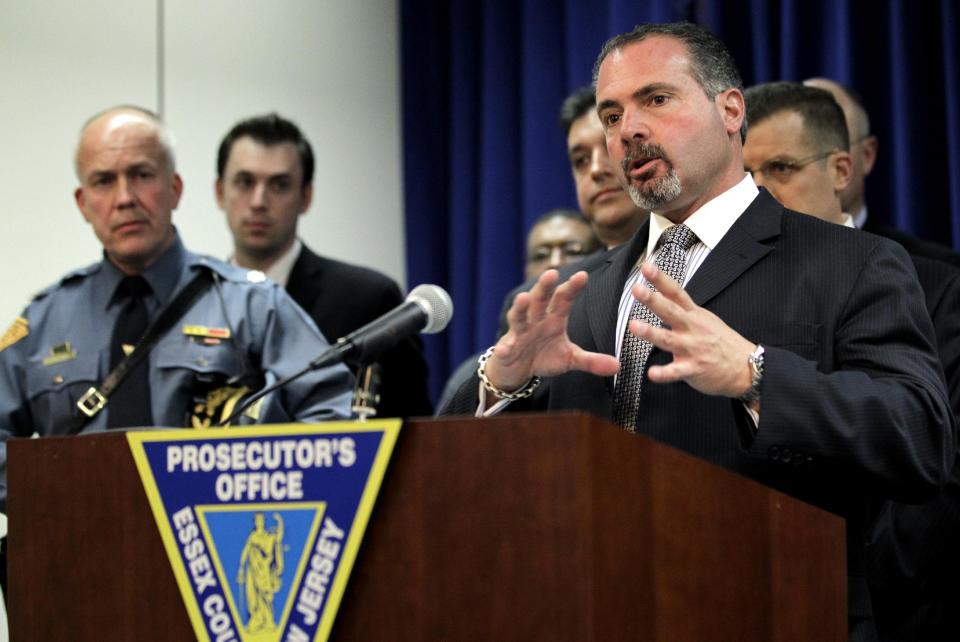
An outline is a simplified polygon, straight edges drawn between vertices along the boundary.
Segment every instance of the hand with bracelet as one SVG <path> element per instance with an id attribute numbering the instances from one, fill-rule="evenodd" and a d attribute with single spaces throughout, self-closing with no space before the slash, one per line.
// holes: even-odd
<path id="1" fill-rule="evenodd" d="M 484 373 L 488 381 L 488 389 L 511 393 L 523 388 L 534 376 L 555 376 L 571 370 L 582 370 L 600 376 L 611 376 L 619 370 L 619 362 L 614 356 L 586 351 L 570 341 L 567 331 L 567 322 L 572 305 L 587 283 L 587 272 L 578 272 L 565 282 L 558 285 L 559 276 L 556 270 L 547 270 L 538 280 L 531 290 L 517 295 L 507 315 L 509 330 L 498 342 L 484 365 Z"/>

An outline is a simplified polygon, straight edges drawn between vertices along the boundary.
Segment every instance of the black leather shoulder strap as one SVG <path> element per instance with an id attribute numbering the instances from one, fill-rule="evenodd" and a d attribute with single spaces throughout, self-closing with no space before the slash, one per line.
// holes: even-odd
<path id="1" fill-rule="evenodd" d="M 105 407 L 111 394 L 121 383 L 129 372 L 147 358 L 152 348 L 186 312 L 203 292 L 211 287 L 216 277 L 208 267 L 200 266 L 194 278 L 185 285 L 153 321 L 135 347 L 107 376 L 99 386 L 91 387 L 77 402 L 78 411 L 69 434 L 77 433 L 95 416 Z"/>

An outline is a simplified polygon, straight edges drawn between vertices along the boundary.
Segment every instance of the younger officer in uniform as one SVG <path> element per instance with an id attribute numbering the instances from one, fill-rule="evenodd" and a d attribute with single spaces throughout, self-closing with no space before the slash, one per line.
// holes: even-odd
<path id="1" fill-rule="evenodd" d="M 11 436 L 49 435 L 146 425 L 202 427 L 220 422 L 243 395 L 296 372 L 329 345 L 304 312 L 278 287 L 262 275 L 190 253 L 183 246 L 171 219 L 182 192 L 182 180 L 175 171 L 172 147 L 164 125 L 154 114 L 138 108 L 120 107 L 95 115 L 82 129 L 75 163 L 80 184 L 75 193 L 76 203 L 104 248 L 103 261 L 72 273 L 38 295 L 0 341 L 0 503 L 5 502 L 6 439 Z M 347 368 L 339 365 L 314 371 L 266 398 L 249 417 L 263 423 L 348 418 L 353 379 Z M 91 388 L 102 390 L 105 377 L 131 352 L 146 329 L 195 276 L 205 270 L 209 283 L 147 352 L 147 359 L 132 369 L 98 410 L 102 400 Z"/>

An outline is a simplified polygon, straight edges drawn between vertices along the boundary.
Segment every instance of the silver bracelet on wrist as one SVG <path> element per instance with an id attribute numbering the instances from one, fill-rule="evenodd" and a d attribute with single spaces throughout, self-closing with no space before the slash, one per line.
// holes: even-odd
<path id="1" fill-rule="evenodd" d="M 513 392 L 506 392 L 499 389 L 490 381 L 485 372 L 485 367 L 487 362 L 494 353 L 494 347 L 490 347 L 479 357 L 477 374 L 485 389 L 501 400 L 509 400 L 513 401 L 525 398 L 531 396 L 541 382 L 541 377 L 535 375 L 530 379 L 521 387 Z"/>

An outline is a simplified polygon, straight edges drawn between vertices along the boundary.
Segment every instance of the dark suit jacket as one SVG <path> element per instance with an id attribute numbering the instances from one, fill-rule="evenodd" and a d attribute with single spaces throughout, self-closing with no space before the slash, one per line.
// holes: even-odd
<path id="1" fill-rule="evenodd" d="M 888 502 L 874 525 L 867 547 L 868 575 L 880 639 L 884 642 L 955 642 L 960 636 L 960 589 L 957 585 L 957 576 L 960 571 L 960 459 L 957 460 L 952 480 L 937 499 L 922 505 L 916 505 Z"/>
<path id="2" fill-rule="evenodd" d="M 848 529 L 848 562 L 852 578 L 849 596 L 852 625 L 870 617 L 870 603 L 863 575 L 863 536 L 875 500 L 884 495 L 920 501 L 934 495 L 943 483 L 954 451 L 954 429 L 934 345 L 933 331 L 911 263 L 903 249 L 883 239 L 786 210 L 763 189 L 692 277 L 686 289 L 696 303 L 711 311 L 748 339 L 766 348 L 759 427 L 755 433 L 741 402 L 699 393 L 685 383 L 644 385 L 637 423 L 638 431 L 846 517 Z M 649 224 L 645 224 L 629 244 L 575 266 L 589 272 L 590 281 L 571 310 L 568 331 L 572 340 L 587 350 L 614 354 L 618 302 L 629 271 L 645 248 Z M 613 379 L 572 372 L 547 380 L 530 400 L 513 404 L 510 409 L 582 409 L 607 418 L 613 417 Z M 476 378 L 460 389 L 446 412 L 474 412 L 477 401 Z M 668 363 L 671 355 L 654 349 L 648 365 Z"/>
<path id="3" fill-rule="evenodd" d="M 948 263 L 956 267 L 960 267 L 960 253 L 944 245 L 923 240 L 889 226 L 877 223 L 875 216 L 870 216 L 864 226 L 863 230 L 894 240 L 904 247 L 911 255 L 928 259 L 933 259 Z"/>
<path id="4" fill-rule="evenodd" d="M 319 256 L 304 246 L 292 269 L 287 286 L 288 293 L 313 319 L 324 335 L 332 343 L 404 302 L 398 284 L 379 272 Z M 404 341 L 383 355 L 379 362 L 381 367 L 381 399 L 378 409 L 377 417 L 428 416 L 432 414 L 432 407 L 427 390 L 427 368 L 422 352 L 422 345 L 418 336 Z"/>
<path id="5" fill-rule="evenodd" d="M 951 482 L 937 499 L 921 506 L 889 502 L 871 531 L 867 548 L 867 564 L 872 598 L 876 607 L 878 631 L 883 642 L 922 640 L 926 641 L 955 640 L 960 636 L 960 590 L 955 583 L 960 568 L 960 459 L 957 460 Z M 951 405 L 955 416 L 960 416 L 960 270 L 943 262 L 911 254 L 936 332 L 938 349 L 946 377 Z"/>
<path id="6" fill-rule="evenodd" d="M 911 253 L 911 258 L 917 271 L 918 279 L 924 292 L 926 305 L 934 326 L 938 351 L 946 379 L 948 395 L 955 416 L 960 416 L 960 269 L 944 262 Z"/>

